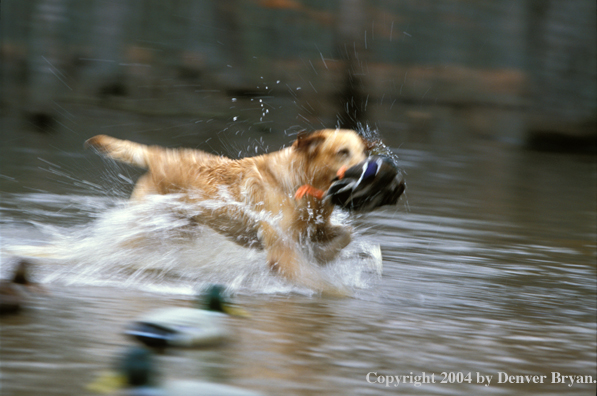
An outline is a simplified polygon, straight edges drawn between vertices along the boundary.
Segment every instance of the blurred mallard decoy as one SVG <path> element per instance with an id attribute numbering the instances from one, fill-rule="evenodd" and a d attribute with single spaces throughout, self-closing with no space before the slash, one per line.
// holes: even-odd
<path id="1" fill-rule="evenodd" d="M 380 156 L 372 156 L 363 162 L 347 169 L 343 167 L 338 172 L 329 189 L 325 192 L 306 185 L 300 187 L 295 196 L 299 198 L 306 194 L 311 195 L 322 200 L 328 200 L 333 204 L 352 211 L 370 211 L 385 205 L 395 205 L 405 189 L 405 183 L 399 170 L 389 158 Z"/>
<path id="2" fill-rule="evenodd" d="M 241 309 L 231 307 L 224 297 L 224 290 L 220 285 L 210 286 L 205 296 L 198 296 L 203 303 L 202 309 L 178 307 L 158 309 L 140 318 L 128 327 L 125 333 L 148 346 L 161 348 L 170 346 L 183 347 L 197 346 L 213 344 L 221 341 L 230 335 L 225 322 L 228 315 L 247 316 Z"/>
<path id="3" fill-rule="evenodd" d="M 24 289 L 29 289 L 33 284 L 29 278 L 28 270 L 30 263 L 25 260 L 20 260 L 15 267 L 13 278 L 9 280 L 0 280 L 0 314 L 5 314 L 18 312 L 24 303 L 25 297 L 23 293 Z"/>
<path id="4" fill-rule="evenodd" d="M 105 372 L 93 382 L 87 386 L 89 390 L 100 393 L 113 393 L 120 389 L 119 395 L 136 396 L 262 396 L 262 394 L 252 391 L 226 385 L 192 380 L 167 380 L 162 382 L 151 352 L 143 347 L 130 347 L 120 358 L 116 363 L 115 372 Z"/>

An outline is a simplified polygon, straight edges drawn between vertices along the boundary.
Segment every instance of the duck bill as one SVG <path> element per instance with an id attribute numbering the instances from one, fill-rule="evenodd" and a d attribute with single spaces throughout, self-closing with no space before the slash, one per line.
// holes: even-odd
<path id="1" fill-rule="evenodd" d="M 227 304 L 223 304 L 223 311 L 227 314 L 232 316 L 245 317 L 250 317 L 249 313 L 246 311 L 240 308 L 231 306 Z"/>

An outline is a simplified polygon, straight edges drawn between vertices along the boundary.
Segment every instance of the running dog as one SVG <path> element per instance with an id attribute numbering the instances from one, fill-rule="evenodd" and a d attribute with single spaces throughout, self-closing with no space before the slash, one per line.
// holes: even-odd
<path id="1" fill-rule="evenodd" d="M 329 222 L 334 206 L 329 202 L 305 193 L 305 186 L 326 191 L 338 173 L 364 161 L 370 148 L 368 142 L 352 130 L 326 129 L 307 134 L 300 134 L 291 146 L 269 154 L 235 160 L 192 149 L 174 149 L 144 145 L 103 135 L 96 136 L 86 141 L 86 147 L 93 147 L 110 158 L 149 170 L 136 183 L 131 200 L 141 200 L 149 194 L 179 194 L 185 202 L 196 204 L 201 210 L 191 220 L 209 227 L 242 245 L 265 249 L 270 268 L 293 282 L 324 291 L 329 286 L 315 271 L 309 270 L 305 250 L 310 250 L 317 261 L 323 263 L 332 260 L 351 240 L 351 228 L 333 225 Z"/>

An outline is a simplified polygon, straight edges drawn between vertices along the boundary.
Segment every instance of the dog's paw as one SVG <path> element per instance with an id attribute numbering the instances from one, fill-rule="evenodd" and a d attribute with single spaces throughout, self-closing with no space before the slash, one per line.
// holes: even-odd
<path id="1" fill-rule="evenodd" d="M 106 140 L 109 138 L 105 135 L 97 135 L 89 139 L 84 142 L 84 148 L 86 149 L 93 148 L 100 151 L 106 151 Z"/>

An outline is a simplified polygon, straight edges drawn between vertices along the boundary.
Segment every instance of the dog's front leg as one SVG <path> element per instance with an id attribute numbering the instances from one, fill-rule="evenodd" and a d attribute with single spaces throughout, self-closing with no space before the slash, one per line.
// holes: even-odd
<path id="1" fill-rule="evenodd" d="M 323 278 L 308 262 L 302 255 L 298 245 L 290 235 L 283 235 L 271 225 L 266 222 L 261 222 L 260 227 L 260 238 L 267 253 L 268 264 L 273 271 L 291 281 L 309 288 L 321 291 L 327 294 L 341 296 L 345 296 L 349 294 L 346 289 L 332 285 Z"/>
<path id="2" fill-rule="evenodd" d="M 291 280 L 295 281 L 300 277 L 301 267 L 301 255 L 296 245 L 290 235 L 283 235 L 270 224 L 262 220 L 260 225 L 259 236 L 264 247 L 267 253 L 268 264 L 271 270 Z"/>
<path id="3" fill-rule="evenodd" d="M 313 253 L 316 259 L 320 264 L 324 264 L 334 259 L 340 252 L 344 248 L 352 241 L 352 228 L 345 226 L 336 226 L 328 225 L 321 231 L 322 237 L 314 240 L 313 249 Z"/>

